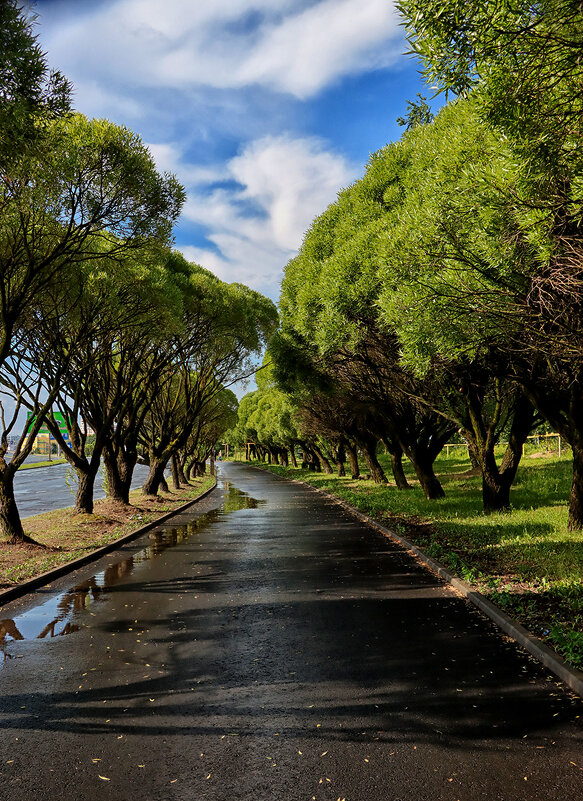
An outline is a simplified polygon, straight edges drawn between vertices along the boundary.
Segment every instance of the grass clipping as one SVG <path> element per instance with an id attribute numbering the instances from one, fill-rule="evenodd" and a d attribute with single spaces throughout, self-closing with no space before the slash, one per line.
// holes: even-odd
<path id="1" fill-rule="evenodd" d="M 203 493 L 213 485 L 215 478 L 204 476 L 185 487 L 150 498 L 143 495 L 139 489 L 131 492 L 129 505 L 112 502 L 106 499 L 96 501 L 93 514 L 75 514 L 73 508 L 60 509 L 24 519 L 23 524 L 26 534 L 39 543 L 40 547 L 35 545 L 2 543 L 0 549 L 0 590 L 6 589 L 49 570 L 83 556 L 128 534 L 172 511 Z"/>

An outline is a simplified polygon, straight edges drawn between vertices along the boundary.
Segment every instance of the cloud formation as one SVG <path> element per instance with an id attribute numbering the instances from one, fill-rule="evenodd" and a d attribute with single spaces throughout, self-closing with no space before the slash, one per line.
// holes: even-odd
<path id="1" fill-rule="evenodd" d="M 60 4 L 61 11 L 45 21 L 48 29 L 45 38 L 50 50 L 61 53 L 60 67 L 79 83 L 96 74 L 127 86 L 187 87 L 200 85 L 217 89 L 234 89 L 257 85 L 303 98 L 310 97 L 341 77 L 392 64 L 402 51 L 402 35 L 395 10 L 387 0 L 319 0 L 309 3 L 302 0 L 214 0 L 208 3 L 193 3 L 189 0 L 165 0 L 162 12 L 159 0 L 113 0 L 102 4 L 78 5 L 74 20 L 68 19 L 68 3 Z"/>
<path id="2" fill-rule="evenodd" d="M 217 169 L 192 170 L 191 166 L 181 164 L 177 147 L 153 147 L 152 151 L 160 168 L 172 169 L 187 186 L 190 195 L 183 213 L 184 219 L 208 229 L 207 239 L 213 247 L 181 247 L 187 257 L 204 265 L 224 279 L 241 281 L 276 297 L 282 269 L 300 246 L 303 235 L 316 215 L 320 213 L 334 200 L 339 189 L 354 180 L 358 170 L 340 155 L 329 152 L 322 141 L 314 137 L 266 136 L 247 145 L 242 152 Z"/>
<path id="3" fill-rule="evenodd" d="M 176 232 L 177 244 L 187 257 L 212 270 L 224 280 L 244 282 L 276 299 L 283 267 L 294 256 L 311 221 L 333 201 L 338 190 L 355 179 L 361 168 L 342 155 L 345 132 L 337 109 L 325 106 L 327 93 L 345 97 L 343 79 L 349 77 L 346 99 L 358 110 L 362 99 L 354 82 L 367 73 L 394 65 L 403 50 L 403 35 L 391 0 L 166 0 L 37 0 L 42 48 L 48 52 L 50 65 L 62 70 L 75 83 L 75 107 L 89 116 L 102 116 L 132 127 L 147 141 L 160 169 L 174 172 L 187 190 L 188 199 Z M 318 116 L 327 121 L 324 136 L 319 136 Z M 392 100 L 386 94 L 381 101 L 385 106 Z M 375 110 L 372 124 L 379 125 Z"/>

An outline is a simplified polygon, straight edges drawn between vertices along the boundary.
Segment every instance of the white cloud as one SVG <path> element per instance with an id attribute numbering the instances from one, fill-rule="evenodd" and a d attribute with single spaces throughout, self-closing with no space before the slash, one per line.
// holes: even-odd
<path id="1" fill-rule="evenodd" d="M 320 0 L 308 6 L 301 0 L 274 3 L 270 0 L 215 0 L 205 3 L 188 0 L 165 0 L 162 12 L 158 0 L 116 0 L 94 7 L 64 2 L 59 6 L 60 12 L 43 18 L 43 44 L 48 48 L 51 60 L 79 85 L 88 75 L 99 76 L 109 84 L 138 87 L 148 85 L 177 88 L 192 86 L 233 89 L 254 85 L 264 86 L 302 98 L 312 96 L 340 77 L 393 63 L 402 49 L 402 35 L 393 5 L 387 0 Z"/>
<path id="2" fill-rule="evenodd" d="M 323 211 L 335 198 L 338 191 L 356 177 L 356 171 L 343 157 L 326 150 L 323 142 L 315 138 L 298 138 L 268 136 L 247 145 L 241 154 L 227 162 L 223 174 L 237 183 L 233 189 L 205 187 L 201 184 L 189 186 L 190 193 L 183 215 L 186 220 L 206 227 L 208 240 L 217 250 L 186 246 L 181 248 L 186 256 L 211 270 L 224 280 L 239 281 L 276 296 L 283 267 L 299 248 L 304 234 L 315 216 Z M 180 163 L 175 160 L 166 162 L 181 176 Z M 176 151 L 170 148 L 166 152 L 176 157 Z"/>

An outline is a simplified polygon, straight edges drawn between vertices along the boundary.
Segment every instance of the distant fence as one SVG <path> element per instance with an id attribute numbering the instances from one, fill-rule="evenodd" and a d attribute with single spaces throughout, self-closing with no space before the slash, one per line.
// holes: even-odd
<path id="1" fill-rule="evenodd" d="M 541 448 L 548 452 L 558 452 L 558 456 L 561 457 L 565 444 L 560 434 L 554 433 L 548 434 L 538 434 L 527 437 L 527 444 L 530 442 L 536 448 Z M 450 449 L 461 448 L 465 449 L 469 456 L 469 451 L 467 443 L 464 442 L 460 443 L 447 443 L 444 447 L 449 458 L 450 453 Z M 506 447 L 508 443 L 500 442 L 498 446 Z M 525 449 L 523 445 L 523 454 Z"/>

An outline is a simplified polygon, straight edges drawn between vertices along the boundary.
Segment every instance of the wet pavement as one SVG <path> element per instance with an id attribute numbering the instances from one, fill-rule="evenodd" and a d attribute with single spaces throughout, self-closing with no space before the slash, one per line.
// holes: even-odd
<path id="1" fill-rule="evenodd" d="M 313 490 L 243 466 L 221 464 L 221 488 L 192 509 L 125 548 L 0 611 L 0 800 L 169 801 L 314 801 L 442 801 L 515 801 L 583 799 L 582 700 L 575 698 L 461 598 L 386 539 Z"/>

